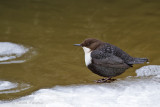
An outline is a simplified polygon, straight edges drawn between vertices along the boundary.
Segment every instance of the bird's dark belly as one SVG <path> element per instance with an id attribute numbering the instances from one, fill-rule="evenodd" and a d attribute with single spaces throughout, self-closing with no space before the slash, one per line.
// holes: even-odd
<path id="1" fill-rule="evenodd" d="M 94 73 L 104 77 L 114 77 L 119 75 L 123 73 L 124 72 L 126 72 L 124 71 L 130 67 L 121 67 L 117 68 L 113 67 L 108 67 L 94 64 L 90 64 L 89 66 L 88 64 L 88 68 Z"/>

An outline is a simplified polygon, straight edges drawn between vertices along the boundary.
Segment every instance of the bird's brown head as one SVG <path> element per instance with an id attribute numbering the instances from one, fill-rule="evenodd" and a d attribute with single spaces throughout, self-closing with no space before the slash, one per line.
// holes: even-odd
<path id="1" fill-rule="evenodd" d="M 85 39 L 81 44 L 74 44 L 75 46 L 79 46 L 89 48 L 90 50 L 94 50 L 104 42 L 101 41 L 96 39 L 90 38 Z"/>

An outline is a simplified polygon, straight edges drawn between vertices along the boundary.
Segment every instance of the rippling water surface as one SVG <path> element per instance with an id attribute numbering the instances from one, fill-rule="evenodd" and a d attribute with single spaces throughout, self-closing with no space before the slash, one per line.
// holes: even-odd
<path id="1" fill-rule="evenodd" d="M 4 106 L 22 106 L 20 105 L 43 106 L 45 105 L 50 106 L 82 106 L 86 107 L 91 106 L 121 106 L 125 107 L 132 106 L 136 107 L 160 105 L 158 100 L 160 97 L 159 88 L 159 75 L 160 70 L 159 66 L 160 62 L 160 52 L 159 48 L 160 44 L 160 7 L 160 1 L 156 0 L 137 0 L 131 1 L 123 0 L 119 1 L 113 0 L 83 0 L 79 1 L 71 0 L 27 0 L 23 1 L 19 0 L 7 0 L 3 1 L 0 1 L 0 48 L 0 103 Z M 118 79 L 116 82 L 108 84 L 96 84 L 92 81 L 102 78 L 92 73 L 85 67 L 83 50 L 81 48 L 75 47 L 71 44 L 80 43 L 86 38 L 92 38 L 96 38 L 115 45 L 119 47 L 134 57 L 145 57 L 149 58 L 150 62 L 149 64 L 142 64 L 136 65 L 132 68 L 128 69 L 125 73 L 117 77 Z"/>

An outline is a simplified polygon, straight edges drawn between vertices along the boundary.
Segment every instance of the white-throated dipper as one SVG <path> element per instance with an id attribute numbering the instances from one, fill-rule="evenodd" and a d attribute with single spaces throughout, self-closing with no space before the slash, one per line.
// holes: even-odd
<path id="1" fill-rule="evenodd" d="M 146 62 L 148 62 L 148 59 L 146 58 L 136 58 L 132 57 L 125 52 L 119 48 L 115 46 L 108 43 L 103 42 L 99 40 L 91 38 L 87 38 L 89 39 L 85 39 L 81 44 L 74 44 L 75 46 L 79 46 L 83 48 L 85 55 L 85 63 L 88 68 L 94 73 L 104 77 L 107 77 L 107 80 L 106 78 L 98 80 L 97 83 L 110 82 L 116 80 L 111 78 L 119 75 L 123 73 L 127 69 L 131 67 L 132 67 L 133 64 L 140 64 Z"/>

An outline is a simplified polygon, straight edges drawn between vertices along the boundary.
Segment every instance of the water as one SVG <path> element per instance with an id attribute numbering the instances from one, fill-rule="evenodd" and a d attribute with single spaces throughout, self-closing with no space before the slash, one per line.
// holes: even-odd
<path id="1" fill-rule="evenodd" d="M 79 1 L 71 0 L 59 0 L 61 1 L 53 0 L 28 0 L 24 1 L 18 0 L 10 1 L 12 0 L 7 0 L 3 1 L 0 1 L 0 48 L 1 46 L 0 55 L 0 97 L 1 103 L 7 102 L 3 105 L 8 106 L 12 105 L 17 106 L 29 104 L 33 106 L 38 105 L 44 106 L 45 105 L 49 106 L 54 105 L 61 106 L 59 105 L 72 106 L 76 105 L 85 106 L 90 106 L 94 101 L 96 106 L 100 104 L 105 106 L 106 99 L 108 105 L 118 106 L 133 105 L 138 107 L 143 105 L 148 106 L 155 104 L 159 106 L 158 98 L 159 100 L 159 68 L 160 60 L 159 56 L 160 52 L 159 48 L 160 42 L 160 30 L 159 32 L 160 24 L 160 1 L 156 0 L 152 1 L 148 0 L 136 0 L 132 1 L 124 0 L 119 1 L 113 0 L 83 0 Z M 117 77 L 119 81 L 109 84 L 97 84 L 92 81 L 102 78 L 92 73 L 85 67 L 84 58 L 84 53 L 82 49 L 74 46 L 72 44 L 81 43 L 84 39 L 89 37 L 96 38 L 115 45 L 121 48 L 132 56 L 139 57 L 145 57 L 149 58 L 150 62 L 148 65 L 155 65 L 153 66 L 142 67 L 147 65 L 143 64 L 136 65 L 132 68 L 128 69 L 125 73 Z M 137 70 L 142 72 L 136 74 Z"/>

